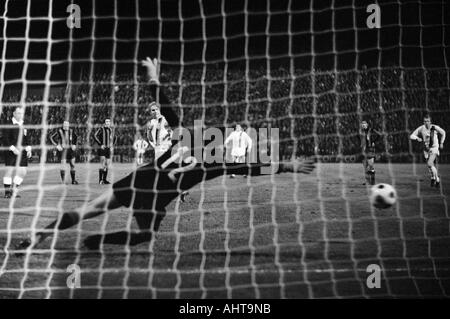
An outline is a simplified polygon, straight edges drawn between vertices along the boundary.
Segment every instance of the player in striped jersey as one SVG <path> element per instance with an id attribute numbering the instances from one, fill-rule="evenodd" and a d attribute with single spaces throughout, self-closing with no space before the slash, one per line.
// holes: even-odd
<path id="1" fill-rule="evenodd" d="M 76 175 L 75 166 L 75 155 L 77 140 L 77 136 L 73 128 L 70 128 L 70 124 L 69 121 L 64 121 L 63 126 L 59 128 L 54 132 L 50 136 L 50 140 L 52 144 L 56 147 L 60 161 L 61 165 L 60 170 L 60 175 L 63 184 L 65 181 L 65 166 L 68 162 L 70 167 L 70 172 L 72 184 L 78 184 L 75 175 Z"/>
<path id="2" fill-rule="evenodd" d="M 270 166 L 270 163 L 198 163 L 194 156 L 187 156 L 190 151 L 187 147 L 179 147 L 176 151 L 177 141 L 172 141 L 172 146 L 153 163 L 141 166 L 127 176 L 118 181 L 102 195 L 92 201 L 85 207 L 65 212 L 41 232 L 36 233 L 33 239 L 28 238 L 21 241 L 16 247 L 18 255 L 31 246 L 35 247 L 58 230 L 68 229 L 86 219 L 90 219 L 123 206 L 131 208 L 140 230 L 139 232 L 129 230 L 88 236 L 84 241 L 85 246 L 90 249 L 97 249 L 103 244 L 129 245 L 131 246 L 150 241 L 158 230 L 161 223 L 166 213 L 166 206 L 175 199 L 183 192 L 201 183 L 223 175 L 236 174 L 260 175 L 262 166 Z M 182 124 L 159 85 L 156 59 L 152 61 L 148 58 L 142 64 L 147 67 L 150 80 L 150 90 L 160 106 L 161 114 L 166 118 L 170 127 L 178 127 Z M 305 160 L 300 162 L 279 163 L 278 170 L 274 173 L 293 172 L 309 174 L 314 170 L 314 162 Z"/>
<path id="3" fill-rule="evenodd" d="M 98 156 L 100 157 L 99 180 L 99 184 L 111 184 L 107 179 L 108 170 L 110 165 L 113 146 L 114 144 L 114 135 L 113 130 L 111 127 L 111 121 L 108 117 L 104 122 L 104 125 L 98 129 L 95 133 L 94 138 L 96 142 L 100 147 L 98 151 Z"/>
<path id="4" fill-rule="evenodd" d="M 418 142 L 423 143 L 424 150 L 423 151 L 425 160 L 426 159 L 429 172 L 430 172 L 431 180 L 430 187 L 440 187 L 440 178 L 435 163 L 443 147 L 446 136 L 446 132 L 441 128 L 437 125 L 431 124 L 431 115 L 425 115 L 423 121 L 423 125 L 419 127 L 411 134 L 410 139 Z M 438 133 L 440 136 L 440 142 L 439 140 Z"/>
<path id="5" fill-rule="evenodd" d="M 154 151 L 154 160 L 157 161 L 172 145 L 172 138 L 173 132 L 168 122 L 165 117 L 161 113 L 160 108 L 155 101 L 150 104 L 150 107 L 152 118 L 147 126 L 147 138 L 150 144 Z M 184 202 L 189 193 L 188 191 L 183 191 L 180 196 L 181 201 Z"/>
<path id="6" fill-rule="evenodd" d="M 149 145 L 149 144 L 146 140 L 142 138 L 142 136 L 140 132 L 138 132 L 137 135 L 137 139 L 135 142 L 134 141 L 133 148 L 136 152 L 136 161 L 137 165 L 142 165 L 144 161 L 144 155 Z"/>
<path id="7" fill-rule="evenodd" d="M 171 147 L 172 133 L 173 133 L 165 117 L 161 114 L 160 109 L 155 101 L 150 104 L 152 118 L 147 125 L 147 139 L 154 150 L 155 154 L 155 161 Z"/>

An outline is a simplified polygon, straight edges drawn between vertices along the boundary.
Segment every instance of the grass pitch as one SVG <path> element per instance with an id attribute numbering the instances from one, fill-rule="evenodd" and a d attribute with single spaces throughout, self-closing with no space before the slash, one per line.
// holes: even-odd
<path id="1" fill-rule="evenodd" d="M 59 165 L 47 165 L 44 170 L 38 165 L 32 165 L 22 187 L 21 198 L 13 202 L 0 198 L 0 273 L 0 298 L 259 298 L 414 297 L 448 297 L 450 293 L 450 240 L 448 198 L 450 194 L 450 165 L 439 165 L 443 185 L 440 190 L 430 188 L 427 169 L 424 164 L 377 164 L 377 181 L 395 185 L 399 198 L 397 205 L 387 210 L 377 210 L 370 207 L 361 164 L 320 164 L 311 175 L 285 174 L 271 176 L 219 178 L 193 188 L 186 203 L 174 202 L 168 207 L 168 213 L 154 242 L 129 248 L 105 245 L 101 252 L 92 252 L 83 247 L 82 240 L 89 234 L 138 228 L 128 209 L 124 208 L 82 223 L 79 227 L 64 231 L 43 243 L 39 250 L 20 258 L 6 252 L 7 244 L 14 245 L 21 237 L 53 221 L 62 210 L 79 207 L 111 186 L 97 184 L 98 164 L 77 164 L 79 185 L 62 185 L 59 179 Z M 381 267 L 381 288 L 368 289 L 366 267 L 374 263 Z M 77 264 L 81 270 L 81 288 L 67 289 L 67 266 Z M 131 164 L 113 164 L 109 180 L 118 180 L 132 170 Z"/>

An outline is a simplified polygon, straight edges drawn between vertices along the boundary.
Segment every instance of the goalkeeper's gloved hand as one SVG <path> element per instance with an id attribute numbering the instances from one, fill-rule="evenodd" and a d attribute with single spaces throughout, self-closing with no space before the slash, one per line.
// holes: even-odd
<path id="1" fill-rule="evenodd" d="M 159 64 L 157 59 L 155 58 L 154 57 L 153 61 L 148 57 L 144 60 L 142 60 L 141 64 L 147 68 L 147 72 L 150 82 L 152 82 L 158 84 L 159 84 Z"/>
<path id="2" fill-rule="evenodd" d="M 310 174 L 315 168 L 315 161 L 311 159 L 296 159 L 296 160 L 285 162 L 280 162 L 279 165 L 279 172 L 292 172 L 297 173 Z"/>

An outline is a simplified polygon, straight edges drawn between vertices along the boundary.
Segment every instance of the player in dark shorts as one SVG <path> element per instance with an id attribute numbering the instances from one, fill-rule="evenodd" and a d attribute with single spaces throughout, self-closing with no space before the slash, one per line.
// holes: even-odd
<path id="1" fill-rule="evenodd" d="M 20 107 L 15 107 L 11 121 L 7 127 L 3 129 L 3 137 L 4 145 L 7 149 L 5 151 L 5 161 L 6 171 L 3 180 L 5 192 L 4 198 L 10 198 L 14 196 L 17 198 L 21 197 L 17 193 L 18 189 L 22 182 L 27 172 L 28 160 L 31 156 L 31 146 L 28 145 L 28 138 L 27 129 L 23 128 L 24 109 Z"/>
<path id="2" fill-rule="evenodd" d="M 365 174 L 366 183 L 369 185 L 375 185 L 375 172 L 374 163 L 375 159 L 376 151 L 375 147 L 379 140 L 382 136 L 382 133 L 372 128 L 370 128 L 367 121 L 361 121 L 360 137 L 361 147 L 362 151 L 363 163 Z"/>
<path id="3" fill-rule="evenodd" d="M 153 233 L 157 232 L 166 212 L 166 206 L 183 192 L 195 186 L 200 183 L 220 176 L 232 174 L 241 175 L 260 175 L 262 166 L 270 166 L 270 163 L 238 163 L 213 163 L 209 164 L 199 163 L 190 154 L 190 148 L 180 146 L 174 141 L 171 148 L 153 163 L 142 166 L 124 178 L 113 184 L 113 187 L 100 196 L 89 203 L 86 207 L 64 213 L 55 221 L 46 227 L 44 231 L 37 233 L 34 239 L 26 239 L 20 242 L 16 249 L 22 251 L 30 246 L 34 247 L 53 234 L 55 230 L 63 230 L 71 227 L 86 219 L 92 218 L 122 206 L 131 207 L 139 228 L 140 232 L 124 231 L 88 236 L 84 241 L 85 246 L 90 249 L 98 249 L 101 244 L 134 245 L 152 240 Z M 157 75 L 157 61 L 148 59 L 142 62 L 147 67 L 150 78 L 150 89 L 153 96 L 161 106 L 161 112 L 165 117 L 171 127 L 179 127 L 180 123 L 178 117 L 160 88 Z M 288 171 L 309 174 L 314 168 L 314 163 L 310 161 L 280 163 L 277 173 Z"/>
<path id="4" fill-rule="evenodd" d="M 71 179 L 74 185 L 78 184 L 75 175 L 76 175 L 75 166 L 75 155 L 77 139 L 77 136 L 73 128 L 70 128 L 70 123 L 67 121 L 63 121 L 63 126 L 57 129 L 50 137 L 50 141 L 56 148 L 58 152 L 58 156 L 60 160 L 61 165 L 60 170 L 60 175 L 63 184 L 65 181 L 65 165 L 69 162 Z"/>
<path id="5" fill-rule="evenodd" d="M 113 131 L 111 127 L 111 121 L 108 117 L 104 122 L 104 125 L 98 129 L 94 135 L 94 139 L 99 146 L 98 155 L 100 157 L 99 180 L 99 184 L 111 184 L 107 179 L 108 170 L 110 165 L 113 145 L 114 145 L 114 135 Z"/>

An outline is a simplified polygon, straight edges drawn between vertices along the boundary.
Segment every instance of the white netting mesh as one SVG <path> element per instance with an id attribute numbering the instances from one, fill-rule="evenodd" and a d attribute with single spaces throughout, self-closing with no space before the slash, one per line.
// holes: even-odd
<path id="1" fill-rule="evenodd" d="M 409 140 L 410 133 L 422 123 L 422 116 L 428 111 L 436 124 L 449 131 L 450 73 L 448 65 L 449 4 L 445 1 L 378 1 L 381 11 L 381 29 L 369 29 L 366 24 L 368 1 L 226 1 L 92 1 L 81 4 L 81 28 L 67 28 L 67 7 L 76 2 L 44 0 L 5 1 L 2 5 L 1 31 L 0 108 L 2 134 L 9 127 L 14 107 L 25 106 L 25 123 L 34 152 L 18 197 L 0 200 L 0 297 L 129 297 L 276 298 L 449 296 L 450 284 L 448 189 L 449 154 L 444 147 L 439 161 L 442 189 L 430 188 L 427 170 L 422 158 L 421 146 Z M 117 139 L 108 178 L 116 182 L 136 168 L 133 146 L 136 135 L 150 119 L 149 103 L 153 100 L 140 61 L 149 55 L 161 61 L 161 85 L 186 127 L 192 129 L 195 120 L 200 120 L 208 127 L 230 127 L 233 122 L 242 122 L 254 128 L 280 128 L 280 160 L 309 157 L 319 161 L 311 176 L 289 173 L 231 179 L 223 176 L 194 187 L 185 203 L 177 199 L 167 207 L 168 213 L 153 241 L 135 246 L 104 245 L 94 253 L 82 245 L 86 236 L 117 231 L 138 231 L 131 210 L 123 207 L 60 232 L 20 258 L 12 252 L 19 239 L 36 233 L 67 210 L 78 209 L 109 190 L 109 185 L 98 185 L 98 152 L 93 136 L 106 117 L 111 118 Z M 363 119 L 384 134 L 376 150 L 376 180 L 394 185 L 400 198 L 393 208 L 379 211 L 370 206 L 360 156 L 359 127 Z M 62 185 L 59 176 L 60 164 L 49 136 L 68 119 L 77 135 L 76 172 L 79 185 Z M 366 283 L 370 263 L 381 266 L 381 288 L 369 289 Z M 67 286 L 70 264 L 81 269 L 81 287 L 72 289 Z M 2 144 L 3 153 L 8 152 L 9 145 Z M 7 169 L 3 164 L 0 172 L 6 175 Z"/>

